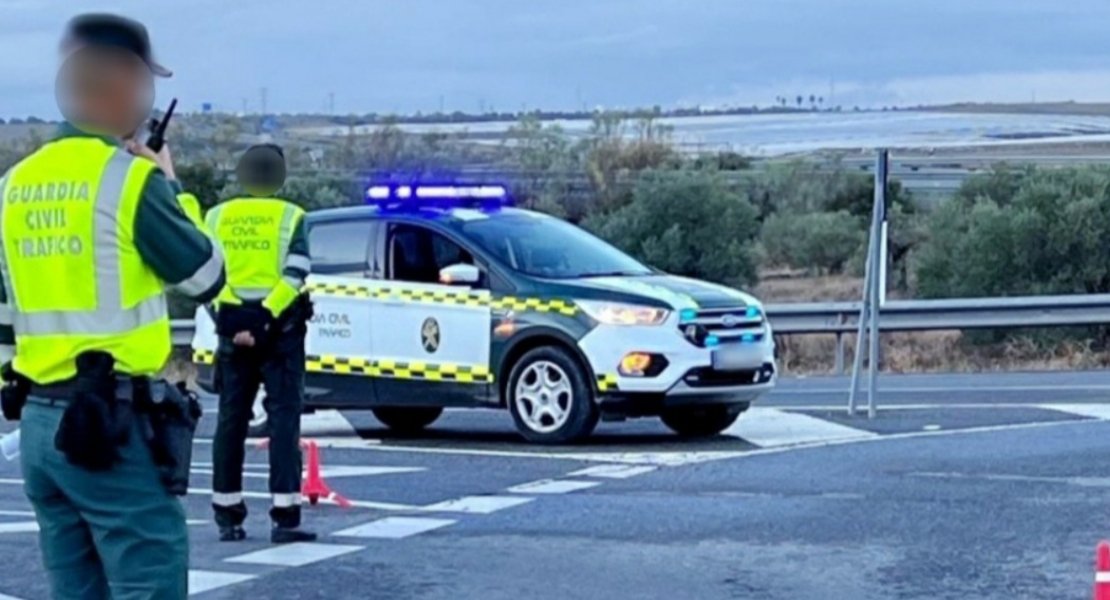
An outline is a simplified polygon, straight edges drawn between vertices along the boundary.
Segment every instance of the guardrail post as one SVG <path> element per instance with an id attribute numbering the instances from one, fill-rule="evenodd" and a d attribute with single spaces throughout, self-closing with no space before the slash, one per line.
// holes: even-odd
<path id="1" fill-rule="evenodd" d="M 844 374 L 844 364 L 845 344 L 843 332 L 838 331 L 835 335 L 836 339 L 835 366 L 834 374 L 839 376 Z M 843 315 L 838 315 L 838 324 L 843 324 L 845 320 Z"/>

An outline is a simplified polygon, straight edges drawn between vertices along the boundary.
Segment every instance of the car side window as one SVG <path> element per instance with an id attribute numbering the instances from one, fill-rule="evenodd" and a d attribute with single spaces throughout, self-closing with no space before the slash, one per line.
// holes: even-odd
<path id="1" fill-rule="evenodd" d="M 439 283 L 439 271 L 445 267 L 460 263 L 475 264 L 470 253 L 444 236 L 427 228 L 406 224 L 397 224 L 390 227 L 388 250 L 390 269 L 390 279 L 418 283 Z"/>
<path id="2" fill-rule="evenodd" d="M 309 249 L 312 260 L 312 269 L 314 273 L 329 275 L 341 275 L 359 277 L 367 277 L 369 271 L 368 254 L 374 230 L 374 220 L 361 220 L 322 222 L 311 225 L 309 231 Z"/>

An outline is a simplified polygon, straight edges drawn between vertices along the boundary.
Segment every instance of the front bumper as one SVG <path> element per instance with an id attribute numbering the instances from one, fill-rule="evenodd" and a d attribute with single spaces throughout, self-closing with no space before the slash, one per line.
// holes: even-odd
<path id="1" fill-rule="evenodd" d="M 579 345 L 596 376 L 598 397 L 603 403 L 641 399 L 652 404 L 675 405 L 704 404 L 737 404 L 753 402 L 772 390 L 778 377 L 773 338 L 768 329 L 760 341 L 733 348 L 739 352 L 739 361 L 727 370 L 715 369 L 713 365 L 713 349 L 694 345 L 673 326 L 664 325 L 649 327 L 636 327 L 599 325 L 580 340 Z M 664 357 L 667 366 L 652 377 L 621 375 L 618 367 L 622 358 L 630 352 L 641 352 Z"/>

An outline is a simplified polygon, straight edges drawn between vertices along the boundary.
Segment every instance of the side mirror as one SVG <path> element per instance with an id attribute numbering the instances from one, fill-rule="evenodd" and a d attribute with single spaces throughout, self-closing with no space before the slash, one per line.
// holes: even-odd
<path id="1" fill-rule="evenodd" d="M 474 265 L 460 263 L 448 266 L 440 270 L 439 275 L 440 283 L 447 285 L 464 284 L 477 284 L 480 279 L 480 270 Z"/>

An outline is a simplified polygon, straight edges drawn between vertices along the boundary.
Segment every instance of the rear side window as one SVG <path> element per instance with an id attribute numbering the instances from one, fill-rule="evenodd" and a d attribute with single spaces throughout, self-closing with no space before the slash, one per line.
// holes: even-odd
<path id="1" fill-rule="evenodd" d="M 309 243 L 314 273 L 329 275 L 338 275 L 367 277 L 370 270 L 368 257 L 374 230 L 374 220 L 357 220 L 322 222 L 311 224 L 309 230 Z"/>

